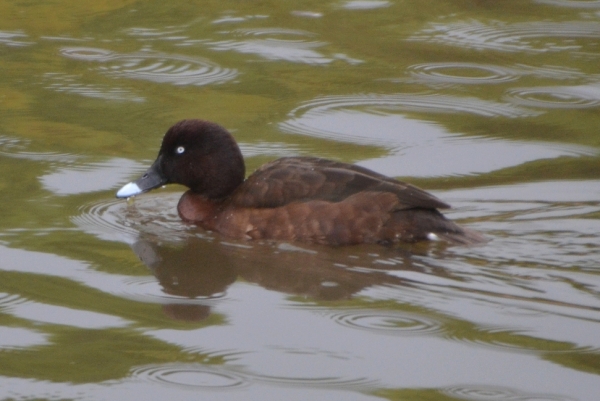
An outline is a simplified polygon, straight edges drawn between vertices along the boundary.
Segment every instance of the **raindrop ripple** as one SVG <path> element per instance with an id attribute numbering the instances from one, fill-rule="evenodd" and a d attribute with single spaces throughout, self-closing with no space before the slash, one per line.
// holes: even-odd
<path id="1" fill-rule="evenodd" d="M 507 82 L 519 79 L 513 70 L 499 66 L 462 62 L 446 62 L 442 63 L 429 63 L 410 66 L 408 69 L 413 77 L 425 82 L 436 83 L 461 84 L 494 84 Z M 459 71 L 464 73 L 458 73 Z"/>
<path id="2" fill-rule="evenodd" d="M 579 109 L 596 107 L 600 105 L 600 88 L 593 86 L 559 86 L 555 87 L 541 87 L 519 88 L 510 89 L 506 93 L 506 99 L 516 105 L 530 107 L 553 109 Z"/>
<path id="3" fill-rule="evenodd" d="M 78 47 L 61 48 L 61 54 L 66 57 L 77 60 L 99 62 L 104 64 L 97 69 L 111 77 L 144 80 L 159 83 L 166 83 L 176 85 L 188 85 L 199 86 L 223 83 L 233 79 L 238 75 L 237 70 L 224 68 L 212 62 L 202 58 L 168 54 L 149 51 L 144 51 L 128 54 L 120 54 L 101 49 Z"/>
<path id="4" fill-rule="evenodd" d="M 132 376 L 144 381 L 180 387 L 184 387 L 202 389 L 211 389 L 215 390 L 222 389 L 235 389 L 249 385 L 249 382 L 242 376 L 218 367 L 196 364 L 170 364 L 166 365 L 148 365 L 135 368 L 131 373 Z"/>
<path id="5" fill-rule="evenodd" d="M 352 328 L 370 331 L 376 333 L 398 335 L 419 335 L 439 333 L 444 329 L 442 323 L 432 318 L 417 314 L 397 311 L 365 310 L 357 309 L 359 310 L 346 310 L 333 313 L 330 316 L 335 322 L 344 326 Z"/>

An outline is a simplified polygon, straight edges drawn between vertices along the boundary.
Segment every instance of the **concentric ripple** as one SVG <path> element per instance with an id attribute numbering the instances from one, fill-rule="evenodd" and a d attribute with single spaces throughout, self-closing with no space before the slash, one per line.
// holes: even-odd
<path id="1" fill-rule="evenodd" d="M 449 387 L 441 390 L 442 393 L 454 398 L 477 401 L 563 401 L 570 400 L 570 398 L 563 398 L 555 395 L 527 393 L 508 388 L 487 386 L 458 386 L 454 387 Z"/>
<path id="2" fill-rule="evenodd" d="M 56 92 L 74 94 L 86 97 L 118 101 L 144 102 L 145 98 L 137 96 L 126 89 L 95 84 L 85 84 L 81 82 L 79 76 L 56 73 L 45 73 L 44 78 L 47 83 L 45 88 Z"/>
<path id="3" fill-rule="evenodd" d="M 71 59 L 104 63 L 97 69 L 107 75 L 117 78 L 124 78 L 144 80 L 159 83 L 166 83 L 176 85 L 188 85 L 199 86 L 222 83 L 234 79 L 237 75 L 237 70 L 224 68 L 214 63 L 204 59 L 146 51 L 129 54 L 120 54 L 102 49 L 78 47 L 71 47 L 60 50 L 62 55 Z"/>
<path id="4" fill-rule="evenodd" d="M 515 52 L 523 51 L 532 52 L 560 51 L 568 49 L 576 50 L 581 48 L 582 43 L 573 43 L 572 39 L 596 39 L 600 37 L 600 23 L 579 21 L 565 22 L 533 22 L 509 24 L 495 23 L 487 24 L 475 21 L 444 24 L 436 23 L 407 39 L 411 41 L 424 41 L 471 48 Z"/>
<path id="5" fill-rule="evenodd" d="M 72 221 L 84 231 L 105 240 L 125 242 L 131 244 L 142 234 L 160 235 L 175 240 L 184 238 L 189 235 L 190 226 L 183 223 L 177 214 L 176 205 L 181 194 L 177 193 L 170 193 L 136 198 L 131 201 L 112 199 L 86 204 L 80 207 L 79 215 L 72 217 Z"/>
<path id="6" fill-rule="evenodd" d="M 445 113 L 465 113 L 489 117 L 499 116 L 513 118 L 539 115 L 539 112 L 529 110 L 506 103 L 493 102 L 471 97 L 461 97 L 433 94 L 397 94 L 391 95 L 369 94 L 360 94 L 319 97 L 303 104 L 290 112 L 290 119 L 279 125 L 284 130 L 292 133 L 309 134 L 315 129 L 306 124 L 314 120 L 339 110 L 367 109 L 372 111 L 387 112 L 395 111 Z"/>
<path id="7" fill-rule="evenodd" d="M 235 389 L 246 386 L 250 383 L 242 376 L 217 367 L 198 364 L 170 364 L 168 365 L 148 365 L 135 368 L 130 374 L 139 380 L 180 387 L 196 388 L 201 389 L 220 389 L 224 390 L 229 389 Z"/>
<path id="8" fill-rule="evenodd" d="M 333 388 L 337 387 L 345 389 L 352 388 L 376 387 L 378 381 L 365 378 L 323 377 L 286 377 L 263 375 L 255 375 L 251 376 L 258 381 L 274 384 L 284 384 L 298 386 L 306 386 L 312 388 L 318 387 Z"/>
<path id="9" fill-rule="evenodd" d="M 600 86 L 588 85 L 581 85 L 579 86 L 534 87 L 528 88 L 517 88 L 509 90 L 506 96 L 507 100 L 517 105 L 531 107 L 554 109 L 575 109 L 596 107 L 600 105 Z"/>
<path id="10" fill-rule="evenodd" d="M 113 52 L 109 50 L 94 48 L 80 47 L 68 47 L 60 50 L 60 53 L 67 58 L 86 61 L 102 61 L 102 62 L 110 60 L 112 58 L 117 57 L 117 53 Z"/>
<path id="11" fill-rule="evenodd" d="M 335 322 L 347 327 L 364 330 L 381 334 L 404 335 L 419 335 L 439 333 L 443 330 L 442 323 L 429 317 L 415 314 L 396 311 L 372 310 L 345 310 L 331 314 L 330 316 Z"/>
<path id="12" fill-rule="evenodd" d="M 474 63 L 448 62 L 446 63 L 431 63 L 414 65 L 409 67 L 408 70 L 413 77 L 425 82 L 436 83 L 461 84 L 494 84 L 507 82 L 519 79 L 515 71 L 501 66 L 480 64 Z"/>
<path id="13" fill-rule="evenodd" d="M 61 163 L 71 163 L 79 159 L 79 156 L 68 154 L 52 152 L 38 152 L 26 151 L 29 144 L 29 142 L 17 138 L 5 136 L 0 136 L 0 155 L 13 158 L 30 160 L 35 161 L 60 162 Z"/>

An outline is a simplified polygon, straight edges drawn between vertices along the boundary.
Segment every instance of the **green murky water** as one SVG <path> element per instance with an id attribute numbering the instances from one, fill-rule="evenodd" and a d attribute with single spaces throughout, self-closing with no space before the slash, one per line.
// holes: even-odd
<path id="1" fill-rule="evenodd" d="M 175 2 L 96 1 L 22 2 L 0 0 L 0 371 L 0 400 L 99 400 L 132 399 L 307 400 L 417 400 L 536 401 L 597 400 L 600 388 L 600 2 L 596 0 L 349 1 Z M 182 117 L 216 120 L 235 133 L 251 170 L 278 156 L 315 155 L 359 164 L 425 187 L 455 207 L 447 215 L 490 236 L 491 243 L 475 248 L 446 247 L 442 244 L 407 246 L 397 249 L 363 246 L 330 249 L 297 244 L 237 242 L 181 224 L 174 209 L 183 187 L 155 191 L 128 203 L 114 199 L 115 190 L 144 170 L 155 156 L 164 131 Z"/>

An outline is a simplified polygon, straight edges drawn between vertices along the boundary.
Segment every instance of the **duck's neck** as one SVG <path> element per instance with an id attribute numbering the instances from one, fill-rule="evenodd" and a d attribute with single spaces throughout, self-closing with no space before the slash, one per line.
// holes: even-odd
<path id="1" fill-rule="evenodd" d="M 203 195 L 196 193 L 191 190 L 186 191 L 180 199 L 177 207 L 178 213 L 182 220 L 195 223 L 200 225 L 207 229 L 213 229 L 215 219 L 222 207 L 225 199 L 218 200 L 210 199 Z"/>

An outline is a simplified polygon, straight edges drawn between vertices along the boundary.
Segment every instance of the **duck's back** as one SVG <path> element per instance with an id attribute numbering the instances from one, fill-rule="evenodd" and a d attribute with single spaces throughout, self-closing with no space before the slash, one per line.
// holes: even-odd
<path id="1" fill-rule="evenodd" d="M 232 204 L 241 207 L 253 207 L 258 208 L 283 206 L 295 202 L 315 200 L 322 200 L 330 202 L 340 202 L 354 195 L 367 192 L 379 192 L 395 194 L 397 201 L 396 209 L 403 209 L 417 207 L 437 209 L 451 207 L 434 196 L 414 186 L 385 176 L 360 166 L 312 157 L 285 157 L 266 164 L 252 174 L 234 194 L 231 199 Z"/>

